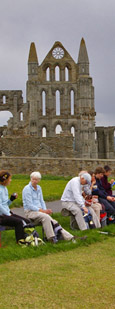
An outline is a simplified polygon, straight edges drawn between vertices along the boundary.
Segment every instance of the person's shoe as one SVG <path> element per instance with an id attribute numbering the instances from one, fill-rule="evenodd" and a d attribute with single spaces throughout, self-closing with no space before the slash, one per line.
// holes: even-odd
<path id="1" fill-rule="evenodd" d="M 76 244 L 77 242 L 75 238 L 73 237 L 71 240 L 72 243 Z"/>
<path id="2" fill-rule="evenodd" d="M 57 238 L 55 237 L 51 237 L 49 240 L 50 243 L 55 244 L 58 242 Z"/>

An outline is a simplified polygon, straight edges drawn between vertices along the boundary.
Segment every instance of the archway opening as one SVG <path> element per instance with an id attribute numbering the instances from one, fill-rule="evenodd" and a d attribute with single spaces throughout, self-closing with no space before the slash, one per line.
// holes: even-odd
<path id="1" fill-rule="evenodd" d="M 59 133 L 62 132 L 62 128 L 61 125 L 58 124 L 55 129 L 55 133 L 57 134 L 61 134 Z"/>
<path id="2" fill-rule="evenodd" d="M 0 111 L 0 127 L 5 126 L 3 125 L 8 125 L 8 123 L 7 123 L 10 118 L 13 118 L 13 116 L 11 112 L 7 111 Z"/>
<path id="3" fill-rule="evenodd" d="M 6 104 L 6 96 L 4 95 L 2 99 L 3 99 L 3 104 Z"/>
<path id="4" fill-rule="evenodd" d="M 20 112 L 20 121 L 23 121 L 23 112 Z"/>
<path id="5" fill-rule="evenodd" d="M 46 114 L 46 94 L 44 90 L 42 92 L 42 115 L 45 116 Z"/>
<path id="6" fill-rule="evenodd" d="M 43 127 L 42 130 L 42 137 L 46 137 L 46 131 L 47 133 L 46 128 L 47 127 Z"/>
<path id="7" fill-rule="evenodd" d="M 50 81 L 50 69 L 49 66 L 46 70 L 46 81 Z"/>
<path id="8" fill-rule="evenodd" d="M 71 111 L 71 115 L 74 115 L 74 92 L 75 91 L 71 90 L 70 95 L 70 99 Z"/>
<path id="9" fill-rule="evenodd" d="M 68 67 L 65 67 L 65 81 L 69 81 L 69 71 Z"/>
<path id="10" fill-rule="evenodd" d="M 73 136 L 74 138 L 75 136 L 75 127 L 73 125 L 71 128 L 71 133 Z"/>
<path id="11" fill-rule="evenodd" d="M 60 70 L 59 66 L 56 66 L 55 69 L 55 81 L 60 81 Z"/>
<path id="12" fill-rule="evenodd" d="M 60 115 L 60 92 L 58 89 L 56 92 L 56 115 Z"/>

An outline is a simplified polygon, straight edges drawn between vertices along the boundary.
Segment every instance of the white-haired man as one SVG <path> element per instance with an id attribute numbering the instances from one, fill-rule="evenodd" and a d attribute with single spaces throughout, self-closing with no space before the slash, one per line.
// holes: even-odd
<path id="1" fill-rule="evenodd" d="M 22 194 L 24 211 L 26 217 L 29 219 L 33 220 L 35 224 L 36 225 L 41 223 L 44 229 L 44 231 L 48 240 L 52 242 L 55 242 L 56 238 L 55 237 L 54 229 L 56 232 L 56 228 L 59 229 L 60 227 L 60 232 L 63 240 L 70 240 L 74 239 L 74 236 L 62 228 L 61 225 L 59 228 L 58 222 L 51 217 L 52 211 L 51 209 L 47 209 L 44 201 L 41 187 L 37 184 L 40 182 L 41 178 L 41 174 L 38 172 L 32 172 L 30 176 L 30 180 L 29 184 L 24 187 Z"/>
<path id="2" fill-rule="evenodd" d="M 68 210 L 72 215 L 70 223 L 71 227 L 73 222 L 72 223 L 73 217 L 76 222 L 77 225 L 80 230 L 86 230 L 88 227 L 84 219 L 83 214 L 84 213 L 88 213 L 88 210 L 86 206 L 85 205 L 85 201 L 82 195 L 82 187 L 87 184 L 90 185 L 91 185 L 91 175 L 85 171 L 80 176 L 72 178 L 67 184 L 64 190 L 63 194 L 61 198 L 62 204 L 62 209 Z M 100 223 L 93 209 L 90 208 L 90 212 L 92 216 L 92 220 L 96 228 L 100 227 Z"/>

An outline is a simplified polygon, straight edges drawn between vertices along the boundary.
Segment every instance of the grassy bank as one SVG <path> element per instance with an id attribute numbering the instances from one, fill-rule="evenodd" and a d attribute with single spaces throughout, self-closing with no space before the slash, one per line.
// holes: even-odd
<path id="1" fill-rule="evenodd" d="M 53 218 L 55 218 L 63 227 L 64 228 L 74 235 L 83 236 L 83 235 L 87 235 L 87 239 L 85 240 L 77 240 L 76 245 L 71 242 L 62 241 L 58 242 L 55 246 L 47 242 L 46 245 L 41 246 L 37 247 L 30 247 L 23 248 L 16 244 L 15 238 L 15 234 L 14 230 L 8 231 L 3 231 L 2 234 L 2 248 L 0 248 L 1 255 L 0 256 L 0 263 L 4 263 L 8 261 L 18 260 L 22 259 L 26 259 L 36 257 L 36 258 L 45 255 L 57 253 L 61 251 L 65 251 L 66 252 L 74 249 L 80 247 L 84 246 L 86 247 L 90 245 L 91 244 L 101 242 L 109 237 L 108 235 L 102 234 L 99 233 L 98 230 L 93 229 L 95 230 L 80 231 L 76 230 L 74 231 L 70 230 L 69 219 L 69 217 L 63 217 L 59 214 L 53 214 Z M 110 233 L 114 233 L 115 236 L 115 224 L 111 224 L 103 229 L 103 231 L 107 231 Z M 35 227 L 38 232 L 40 237 L 42 238 L 42 228 L 40 227 Z M 115 240 L 113 236 L 113 241 Z"/>
<path id="2" fill-rule="evenodd" d="M 110 237 L 100 242 L 85 246 L 80 246 L 68 252 L 58 252 L 58 254 L 50 254 L 36 258 L 11 262 L 0 265 L 0 280 L 1 284 L 0 291 L 0 309 L 15 308 L 19 309 L 23 308 L 26 309 L 30 308 L 35 309 L 52 308 L 59 309 L 102 309 L 115 308 L 115 269 L 114 265 L 115 255 L 115 241 Z"/>

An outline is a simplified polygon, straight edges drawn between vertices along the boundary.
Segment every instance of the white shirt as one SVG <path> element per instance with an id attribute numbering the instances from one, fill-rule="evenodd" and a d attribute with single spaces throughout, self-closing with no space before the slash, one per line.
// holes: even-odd
<path id="1" fill-rule="evenodd" d="M 61 198 L 61 201 L 68 202 L 73 202 L 77 203 L 80 208 L 81 208 L 85 207 L 83 195 L 82 197 L 82 186 L 80 182 L 80 177 L 75 177 L 71 179 L 67 184 L 64 190 L 63 194 Z"/>

